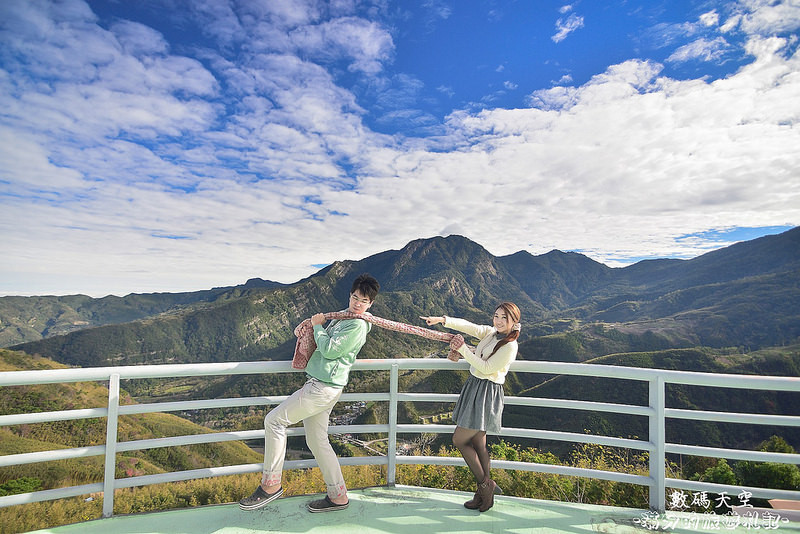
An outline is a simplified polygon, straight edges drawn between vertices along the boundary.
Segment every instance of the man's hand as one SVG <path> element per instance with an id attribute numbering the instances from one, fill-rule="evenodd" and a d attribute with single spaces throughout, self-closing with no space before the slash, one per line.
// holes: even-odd
<path id="1" fill-rule="evenodd" d="M 311 321 L 312 326 L 321 325 L 325 323 L 326 322 L 325 317 L 323 313 L 318 313 L 313 315 L 312 314 Z"/>
<path id="2" fill-rule="evenodd" d="M 462 335 L 460 334 L 456 334 L 450 341 L 450 345 L 451 349 L 456 350 L 460 349 L 460 347 L 464 345 L 465 341 Z"/>
<path id="3" fill-rule="evenodd" d="M 451 339 L 450 344 L 451 349 L 452 349 L 448 355 L 448 359 L 455 362 L 459 361 L 461 358 L 461 354 L 457 352 L 459 348 L 465 344 L 464 338 L 459 333 Z"/>

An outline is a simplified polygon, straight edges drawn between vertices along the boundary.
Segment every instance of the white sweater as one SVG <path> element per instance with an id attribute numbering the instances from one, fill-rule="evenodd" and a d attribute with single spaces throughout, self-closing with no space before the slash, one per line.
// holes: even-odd
<path id="1" fill-rule="evenodd" d="M 474 354 L 466 343 L 457 350 L 470 364 L 470 373 L 477 378 L 490 380 L 498 384 L 503 384 L 511 363 L 515 360 L 518 350 L 518 344 L 515 340 L 502 346 L 493 356 L 489 357 L 498 341 L 496 335 L 497 331 L 493 326 L 477 325 L 465 320 L 445 316 L 444 326 L 480 339 Z"/>

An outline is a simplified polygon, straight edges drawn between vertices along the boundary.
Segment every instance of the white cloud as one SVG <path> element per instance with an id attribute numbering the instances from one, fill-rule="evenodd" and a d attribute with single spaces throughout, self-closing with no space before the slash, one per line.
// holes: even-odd
<path id="1" fill-rule="evenodd" d="M 733 31 L 738 27 L 741 20 L 741 14 L 737 14 L 729 17 L 725 21 L 720 27 L 720 31 L 723 33 L 729 33 Z"/>
<path id="2" fill-rule="evenodd" d="M 153 29 L 142 24 L 126 21 L 119 21 L 112 26 L 111 30 L 126 53 L 134 56 L 156 54 L 163 54 L 168 52 L 169 46 L 167 42 L 160 33 Z"/>
<path id="3" fill-rule="evenodd" d="M 550 102 L 545 109 L 511 110 L 485 110 L 477 114 L 455 114 L 449 123 L 453 140 L 462 148 L 443 152 L 411 151 L 374 159 L 369 177 L 363 179 L 359 190 L 370 198 L 370 205 L 351 213 L 365 218 L 384 201 L 390 207 L 379 220 L 370 220 L 370 230 L 389 237 L 393 246 L 420 231 L 397 232 L 404 223 L 425 212 L 425 226 L 434 229 L 457 225 L 459 232 L 481 243 L 495 254 L 512 253 L 524 242 L 534 254 L 554 248 L 584 250 L 597 259 L 614 264 L 620 259 L 641 256 L 694 256 L 707 250 L 707 244 L 677 239 L 698 229 L 741 225 L 764 226 L 775 220 L 800 222 L 800 186 L 795 178 L 800 166 L 796 153 L 797 136 L 790 124 L 800 121 L 800 80 L 786 74 L 800 70 L 797 58 L 778 55 L 778 41 L 754 41 L 751 48 L 758 60 L 733 76 L 709 83 L 701 80 L 680 81 L 659 77 L 659 66 L 643 62 L 628 62 L 614 66 L 582 87 L 561 89 L 560 108 L 553 89 L 536 95 Z"/>
<path id="4" fill-rule="evenodd" d="M 0 102 L 6 110 L 6 143 L 0 151 L 2 175 L 18 193 L 17 201 L 3 204 L 3 244 L 9 251 L 2 260 L 2 270 L 36 272 L 45 264 L 67 277 L 79 277 L 91 263 L 152 288 L 151 253 L 161 257 L 160 285 L 171 279 L 175 289 L 217 276 L 201 272 L 230 273 L 212 284 L 236 283 L 259 272 L 266 263 L 288 266 L 274 270 L 273 277 L 291 282 L 298 274 L 296 260 L 317 263 L 317 253 L 310 249 L 291 262 L 275 257 L 275 251 L 290 251 L 331 212 L 324 206 L 305 203 L 311 182 L 316 195 L 352 187 L 352 179 L 344 176 L 339 162 L 360 156 L 364 133 L 354 96 L 333 83 L 331 75 L 319 66 L 286 55 L 256 54 L 235 65 L 208 53 L 216 75 L 194 59 L 170 53 L 163 38 L 154 30 L 120 20 L 108 32 L 96 26 L 90 10 L 73 9 L 71 22 L 57 24 L 23 2 L 4 3 L 6 12 L 17 11 L 16 32 L 4 35 L 4 44 L 15 46 L 27 69 L 23 75 L 0 75 Z M 340 20 L 293 37 L 309 54 L 325 46 L 313 38 L 314 32 L 329 40 L 329 48 L 360 70 L 373 71 L 393 45 L 375 26 Z M 229 104 L 233 113 L 223 119 L 219 83 L 235 84 L 245 95 Z M 14 233 L 11 224 L 22 217 L 35 221 L 24 236 Z M 51 87 L 37 82 L 41 74 L 60 80 Z M 280 16 L 282 24 L 296 24 L 314 17 L 288 18 Z M 30 254 L 30 243 L 36 242 L 39 253 Z"/>
<path id="5" fill-rule="evenodd" d="M 354 71 L 362 71 L 368 74 L 377 74 L 382 70 L 384 62 L 388 61 L 394 47 L 391 35 L 377 24 L 356 18 L 340 18 L 317 25 L 303 26 L 292 31 L 289 36 L 301 55 L 334 60 L 343 57 L 349 58 L 351 62 L 348 68 Z"/>
<path id="6" fill-rule="evenodd" d="M 38 139 L 31 135 L 22 135 L 17 131 L 7 128 L 0 127 L 0 169 L 2 169 L 2 178 L 7 194 L 19 197 L 26 197 L 36 192 L 48 194 L 53 194 L 59 191 L 64 194 L 83 188 L 85 184 L 80 173 L 70 168 L 59 167 L 52 164 L 45 149 L 41 145 Z"/>
<path id="7" fill-rule="evenodd" d="M 452 98 L 455 94 L 455 93 L 454 89 L 450 86 L 440 85 L 441 86 L 437 87 L 437 91 L 445 95 L 449 98 Z"/>
<path id="8" fill-rule="evenodd" d="M 463 235 L 465 231 L 463 227 L 459 224 L 455 223 L 453 224 L 449 224 L 443 228 L 437 235 L 443 237 L 447 237 L 453 235 Z"/>
<path id="9" fill-rule="evenodd" d="M 722 37 L 718 37 L 710 41 L 704 38 L 698 39 L 686 45 L 681 46 L 667 58 L 666 62 L 683 62 L 691 60 L 714 61 L 721 58 L 730 48 L 726 40 Z"/>
<path id="10" fill-rule="evenodd" d="M 716 26 L 719 21 L 719 15 L 716 11 L 713 11 L 702 14 L 699 18 L 700 23 L 706 26 Z"/>
<path id="11" fill-rule="evenodd" d="M 453 11 L 452 7 L 442 0 L 426 0 L 423 5 L 430 13 L 434 17 L 438 19 L 445 20 L 451 16 Z"/>
<path id="12" fill-rule="evenodd" d="M 206 3 L 203 12 L 185 16 L 221 18 L 204 28 L 222 43 L 219 50 L 177 51 L 157 31 L 121 20 L 104 30 L 84 3 L 0 1 L 0 16 L 13 28 L 0 36 L 4 51 L 0 73 L 0 178 L 4 183 L 0 198 L 0 293 L 34 291 L 49 278 L 65 282 L 56 291 L 108 292 L 200 289 L 238 283 L 255 276 L 291 283 L 317 270 L 312 265 L 365 257 L 434 233 L 467 235 L 498 255 L 518 251 L 581 250 L 610 265 L 629 257 L 697 255 L 708 243 L 679 237 L 713 228 L 800 224 L 800 192 L 797 126 L 800 121 L 800 60 L 789 38 L 760 38 L 769 25 L 790 27 L 775 14 L 792 14 L 792 4 L 751 3 L 728 31 L 752 31 L 746 50 L 753 61 L 722 80 L 667 78 L 660 64 L 642 59 L 619 62 L 576 87 L 567 74 L 553 88 L 531 92 L 528 109 L 454 110 L 443 123 L 414 105 L 425 84 L 414 76 L 384 72 L 394 53 L 391 34 L 381 26 L 356 18 L 356 5 L 345 1 L 329 7 L 331 19 L 317 2 Z M 709 59 L 723 49 L 723 41 L 694 33 L 693 42 L 674 54 L 672 60 Z M 400 120 L 430 135 L 418 138 L 390 137 L 369 130 L 362 120 L 369 112 L 376 122 Z M 355 94 L 336 83 L 341 72 L 362 77 L 378 104 L 368 111 L 361 108 Z M 581 26 L 565 19 L 562 38 Z M 688 36 L 686 25 L 661 34 Z M 440 4 L 430 4 L 439 17 L 451 16 Z M 437 90 L 445 94 L 454 90 L 444 83 Z"/>
<path id="13" fill-rule="evenodd" d="M 574 87 L 557 86 L 546 90 L 537 90 L 528 97 L 528 104 L 532 107 L 547 110 L 556 110 L 567 109 L 576 103 L 576 99 L 579 91 Z"/>
<path id="14" fill-rule="evenodd" d="M 697 37 L 701 30 L 701 26 L 695 23 L 683 22 L 678 23 L 658 23 L 645 32 L 644 36 L 648 44 L 656 48 L 664 48 L 673 46 L 683 41 L 687 38 Z M 706 29 L 702 26 L 703 30 Z"/>
<path id="15" fill-rule="evenodd" d="M 800 26 L 800 4 L 795 0 L 779 2 L 768 0 L 740 0 L 744 10 L 740 20 L 740 27 L 749 34 L 769 36 L 779 33 L 796 31 Z"/>
<path id="16" fill-rule="evenodd" d="M 249 19 L 254 24 L 267 24 L 281 29 L 294 28 L 300 26 L 314 24 L 322 15 L 322 4 L 315 0 L 272 0 L 268 2 L 251 2 L 243 1 L 235 2 L 237 9 L 240 13 L 239 18 Z M 210 5 L 215 4 L 214 0 L 205 0 Z"/>
<path id="17" fill-rule="evenodd" d="M 556 26 L 557 32 L 550 38 L 556 43 L 563 41 L 569 34 L 583 27 L 584 25 L 584 18 L 573 13 L 565 19 L 559 18 L 556 22 Z"/>

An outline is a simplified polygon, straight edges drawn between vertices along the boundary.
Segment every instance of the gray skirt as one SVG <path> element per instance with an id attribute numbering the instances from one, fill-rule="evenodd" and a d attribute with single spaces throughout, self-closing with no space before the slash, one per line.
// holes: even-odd
<path id="1" fill-rule="evenodd" d="M 501 430 L 501 422 L 504 403 L 504 393 L 503 386 L 486 379 L 480 379 L 470 374 L 463 386 L 459 397 L 454 408 L 452 417 L 458 427 L 484 431 L 495 434 L 499 434 Z"/>

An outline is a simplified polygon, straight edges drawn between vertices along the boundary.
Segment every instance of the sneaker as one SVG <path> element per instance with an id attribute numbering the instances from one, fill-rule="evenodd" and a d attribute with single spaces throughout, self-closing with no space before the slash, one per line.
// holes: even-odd
<path id="1" fill-rule="evenodd" d="M 324 496 L 326 498 L 314 501 L 313 501 L 307 505 L 309 512 L 324 512 L 340 510 L 347 508 L 349 505 L 349 501 L 343 504 L 337 504 L 330 500 L 328 496 Z"/>
<path id="2" fill-rule="evenodd" d="M 283 494 L 283 488 L 281 487 L 274 493 L 270 494 L 263 490 L 263 488 L 259 485 L 252 495 L 239 501 L 239 507 L 243 510 L 256 510 L 266 505 L 275 500 Z"/>

